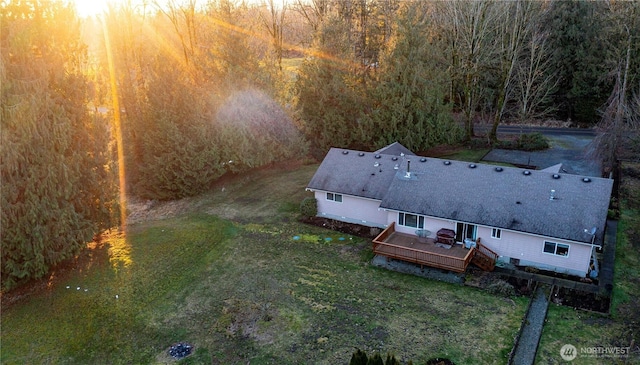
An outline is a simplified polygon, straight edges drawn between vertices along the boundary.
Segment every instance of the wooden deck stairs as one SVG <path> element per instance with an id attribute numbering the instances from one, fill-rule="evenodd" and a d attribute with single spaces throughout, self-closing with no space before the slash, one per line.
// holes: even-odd
<path id="1" fill-rule="evenodd" d="M 496 261 L 498 257 L 497 253 L 485 246 L 480 243 L 480 239 L 478 239 L 471 262 L 483 270 L 488 271 L 494 271 Z"/>

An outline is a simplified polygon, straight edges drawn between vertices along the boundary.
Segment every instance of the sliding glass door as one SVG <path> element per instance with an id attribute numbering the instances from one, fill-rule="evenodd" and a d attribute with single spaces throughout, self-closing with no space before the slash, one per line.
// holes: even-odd
<path id="1" fill-rule="evenodd" d="M 477 237 L 477 226 L 472 224 L 468 224 L 460 222 L 456 223 L 456 242 L 462 242 L 466 239 L 474 240 L 475 241 Z"/>

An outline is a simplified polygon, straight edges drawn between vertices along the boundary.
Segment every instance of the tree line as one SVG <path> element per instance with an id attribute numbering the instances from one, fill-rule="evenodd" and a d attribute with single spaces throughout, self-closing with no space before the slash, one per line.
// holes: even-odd
<path id="1" fill-rule="evenodd" d="M 628 58 L 628 87 L 623 98 L 631 103 L 640 91 L 639 6 L 637 2 L 530 1 L 479 1 L 413 2 L 389 0 L 369 1 L 343 1 L 315 0 L 310 3 L 297 1 L 298 8 L 313 7 L 320 21 L 308 21 L 316 31 L 313 55 L 306 58 L 299 74 L 297 111 L 307 136 L 323 150 L 334 144 L 379 146 L 398 139 L 414 150 L 427 149 L 435 144 L 473 138 L 475 122 L 483 121 L 491 125 L 488 138 L 495 142 L 497 126 L 503 123 L 537 123 L 545 119 L 570 120 L 574 125 L 592 126 L 599 121 L 606 102 L 619 80 L 620 65 Z M 331 116 L 320 118 L 318 110 L 327 110 L 327 104 L 331 106 Z M 629 108 L 628 120 L 640 110 Z M 351 131 L 336 138 L 334 130 Z M 347 90 L 336 100 L 336 91 Z M 314 55 L 338 55 L 333 59 Z M 335 59 L 351 61 L 336 64 Z M 464 131 L 456 131 L 461 124 Z"/>
<path id="2" fill-rule="evenodd" d="M 461 1 L 439 2 L 387 0 L 264 0 L 258 3 L 235 0 L 159 0 L 113 4 L 101 17 L 80 19 L 71 5 L 63 0 L 17 0 L 0 4 L 2 152 L 2 288 L 9 288 L 22 281 L 43 276 L 50 268 L 74 255 L 98 230 L 119 224 L 119 192 L 147 199 L 174 199 L 205 192 L 218 177 L 308 154 L 321 157 L 330 146 L 374 149 L 397 140 L 416 152 L 473 138 L 475 122 L 484 121 L 493 125 L 487 139 L 496 141 L 496 128 L 500 123 L 535 122 L 552 117 L 590 126 L 609 115 L 609 126 L 626 127 L 638 119 L 640 83 L 640 6 L 635 2 L 529 1 Z"/>

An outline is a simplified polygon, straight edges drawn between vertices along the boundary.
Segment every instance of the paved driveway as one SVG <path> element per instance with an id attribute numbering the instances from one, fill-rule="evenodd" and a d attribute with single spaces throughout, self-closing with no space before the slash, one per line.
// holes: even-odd
<path id="1" fill-rule="evenodd" d="M 549 141 L 551 147 L 547 150 L 530 152 L 499 149 L 495 149 L 489 152 L 483 159 L 483 161 L 508 163 L 521 166 L 534 166 L 538 169 L 543 169 L 561 163 L 566 172 L 581 175 L 600 177 L 601 165 L 599 161 L 595 161 L 587 158 L 586 155 L 589 144 L 593 140 L 593 136 L 582 133 L 568 134 L 543 133 Z"/>

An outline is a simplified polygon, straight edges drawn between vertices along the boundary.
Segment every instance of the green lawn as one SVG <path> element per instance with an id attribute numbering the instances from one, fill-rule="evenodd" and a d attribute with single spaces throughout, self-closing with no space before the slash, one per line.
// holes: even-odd
<path id="1" fill-rule="evenodd" d="M 171 362 L 166 352 L 171 344 L 181 341 L 191 342 L 196 348 L 194 355 L 180 363 L 259 364 L 346 364 L 355 347 L 372 351 L 393 352 L 404 362 L 412 359 L 417 365 L 433 357 L 448 357 L 457 364 L 504 364 L 512 346 L 528 301 L 524 298 L 504 299 L 473 288 L 439 282 L 388 271 L 370 266 L 371 250 L 369 241 L 300 223 L 295 220 L 298 203 L 307 195 L 304 188 L 317 165 L 299 167 L 263 169 L 226 180 L 201 197 L 183 200 L 190 207 L 180 216 L 130 225 L 126 235 L 113 234 L 99 246 L 85 252 L 72 273 L 54 279 L 46 290 L 15 303 L 2 311 L 2 350 L 0 362 L 4 364 L 45 363 L 68 364 L 138 364 Z M 152 209 L 165 209 L 172 203 L 165 203 Z"/>
<path id="2" fill-rule="evenodd" d="M 619 223 L 618 230 L 614 276 L 615 280 L 612 302 L 611 317 L 572 309 L 554 304 L 550 305 L 546 322 L 538 351 L 536 364 L 561 364 L 560 349 L 564 344 L 573 344 L 577 349 L 600 346 L 607 347 L 625 347 L 640 343 L 640 312 L 637 307 L 640 303 L 640 253 L 637 246 L 632 245 L 624 233 L 629 219 L 639 213 L 627 209 L 622 215 Z M 640 358 L 637 352 L 627 358 L 610 359 L 599 357 L 581 357 L 575 360 L 576 363 L 587 364 L 617 363 L 625 360 L 630 364 L 640 363 Z"/>

